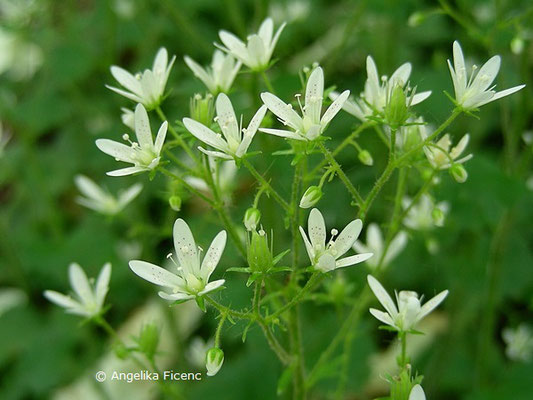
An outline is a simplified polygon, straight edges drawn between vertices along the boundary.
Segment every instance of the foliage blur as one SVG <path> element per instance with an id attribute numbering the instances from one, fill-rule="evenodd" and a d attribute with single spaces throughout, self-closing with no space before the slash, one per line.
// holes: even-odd
<path id="1" fill-rule="evenodd" d="M 155 294 L 152 287 L 131 274 L 126 261 L 135 257 L 162 263 L 171 246 L 171 225 L 178 216 L 185 218 L 204 247 L 221 227 L 216 217 L 200 203 L 184 201 L 179 213 L 167 205 L 173 190 L 162 176 L 106 177 L 104 173 L 116 167 L 116 161 L 98 151 L 93 141 L 101 137 L 118 139 L 127 129 L 120 121 L 120 107 L 133 105 L 103 86 L 114 82 L 108 67 L 116 64 L 134 72 L 149 67 L 158 48 L 163 46 L 178 57 L 167 86 L 172 92 L 162 107 L 172 122 L 188 115 L 190 96 L 206 91 L 181 60 L 186 53 L 203 64 L 209 63 L 219 29 L 227 29 L 245 38 L 268 15 L 288 23 L 275 52 L 278 62 L 268 73 L 280 97 L 290 99 L 301 87 L 298 70 L 317 61 L 324 67 L 327 85 L 359 92 L 366 78 L 365 57 L 371 53 L 383 75 L 407 60 L 413 64 L 412 82 L 421 90 L 433 90 L 433 95 L 417 109 L 435 126 L 445 119 L 453 107 L 442 91 L 453 92 L 446 62 L 455 38 L 478 65 L 494 54 L 502 55 L 502 69 L 497 82 L 499 89 L 526 82 L 527 88 L 516 95 L 482 107 L 477 119 L 463 115 L 448 130 L 457 138 L 469 131 L 474 158 L 468 162 L 469 180 L 461 185 L 445 174 L 434 196 L 452 205 L 443 227 L 427 232 L 411 232 L 408 246 L 388 270 L 384 283 L 388 288 L 413 289 L 430 297 L 440 289 L 451 290 L 437 321 L 441 326 L 415 358 L 415 366 L 425 375 L 424 386 L 429 400 L 453 400 L 530 399 L 533 362 L 513 362 L 505 358 L 502 328 L 533 320 L 533 193 L 525 184 L 531 174 L 532 148 L 521 139 L 524 132 L 533 129 L 533 8 L 527 0 L 485 0 L 448 2 L 376 0 L 371 1 L 165 0 L 0 0 L 0 117 L 4 131 L 13 135 L 0 156 L 0 286 L 21 289 L 25 296 L 17 306 L 0 315 L 0 399 L 45 399 L 84 376 L 92 379 L 101 355 L 112 351 L 103 332 L 49 304 L 42 296 L 43 289 L 68 290 L 67 265 L 76 260 L 94 277 L 106 261 L 113 263 L 108 317 L 113 326 L 121 326 Z M 240 328 L 232 327 L 223 334 L 225 365 L 216 377 L 198 382 L 179 382 L 187 399 L 274 399 L 281 368 L 258 331 L 252 329 L 245 344 L 241 343 Z M 335 304 L 304 305 L 303 339 L 312 364 L 346 316 L 345 304 L 366 284 L 364 265 L 329 277 L 322 291 L 336 288 L 339 301 Z M 374 368 L 375 354 L 386 350 L 391 340 L 368 315 L 360 323 L 352 350 L 347 399 L 366 399 L 386 394 Z M 75 174 L 85 174 L 114 192 L 140 181 L 145 185 L 142 194 L 117 217 L 103 217 L 76 204 Z M 383 147 L 370 130 L 360 137 L 362 146 L 370 151 L 375 160 L 373 168 L 359 163 L 355 149 L 340 153 L 339 160 L 356 186 L 366 194 L 384 166 Z M 217 273 L 227 279 L 224 299 L 236 306 L 245 305 L 250 293 L 241 275 L 223 272 L 227 268 L 244 266 L 229 243 Z M 329 225 L 342 226 L 356 215 L 348 194 L 336 180 L 325 187 L 335 195 L 320 203 Z M 168 367 L 184 371 L 198 369 L 183 355 L 193 335 L 209 339 L 217 325 L 212 317 L 196 322 L 187 336 L 174 339 L 179 352 Z M 261 156 L 257 161 L 260 171 L 266 171 L 283 193 L 290 193 L 289 157 Z M 238 222 L 251 203 L 254 189 L 247 171 L 239 171 L 232 197 L 231 214 Z M 266 230 L 274 229 L 275 253 L 285 250 L 283 239 L 289 236 L 270 201 L 261 218 Z M 260 99 L 249 98 L 245 89 L 254 83 L 251 75 L 243 72 L 237 78 L 238 90 L 231 96 L 248 119 Z M 366 220 L 384 224 L 393 202 L 393 185 L 388 186 Z M 327 132 L 337 144 L 358 124 L 354 118 L 343 112 Z M 267 154 L 284 147 L 283 141 L 259 134 L 252 148 Z M 322 379 L 312 398 L 329 398 L 336 388 L 335 375 Z"/>

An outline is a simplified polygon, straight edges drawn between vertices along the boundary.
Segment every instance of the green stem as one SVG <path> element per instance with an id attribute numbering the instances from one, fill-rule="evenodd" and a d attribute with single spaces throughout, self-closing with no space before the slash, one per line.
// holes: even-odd
<path id="1" fill-rule="evenodd" d="M 275 91 L 265 71 L 264 70 L 260 72 L 260 74 L 264 82 L 267 89 L 270 93 L 275 94 Z"/>
<path id="2" fill-rule="evenodd" d="M 208 303 L 219 311 L 220 314 L 224 314 L 230 317 L 235 319 L 250 320 L 254 320 L 256 319 L 253 313 L 234 310 L 228 307 L 223 305 L 212 298 L 207 296 L 203 296 L 207 303 Z"/>
<path id="3" fill-rule="evenodd" d="M 221 313 L 220 316 L 220 320 L 216 329 L 215 334 L 214 347 L 220 347 L 220 338 L 222 329 L 225 321 L 227 317 L 227 314 L 225 313 Z"/>
<path id="4" fill-rule="evenodd" d="M 168 121 L 168 128 L 169 132 L 173 135 L 175 139 L 193 161 L 197 164 L 200 162 L 194 153 L 191 149 L 183 139 L 176 131 L 168 120 L 159 105 L 155 110 L 162 121 Z"/>
<path id="5" fill-rule="evenodd" d="M 318 145 L 325 157 L 332 166 L 343 183 L 347 189 L 358 206 L 361 207 L 364 201 L 360 194 L 350 181 L 343 171 L 341 167 L 335 159 L 331 152 L 326 148 L 322 142 L 318 141 Z"/>
<path id="6" fill-rule="evenodd" d="M 273 197 L 275 201 L 283 207 L 285 211 L 290 212 L 291 209 L 289 204 L 273 189 L 269 182 L 267 182 L 265 178 L 260 174 L 246 158 L 242 159 L 243 164 L 250 172 L 254 177 Z"/>
<path id="7" fill-rule="evenodd" d="M 395 168 L 393 163 L 389 162 L 386 167 L 384 171 L 380 177 L 375 183 L 371 191 L 364 201 L 363 201 L 359 211 L 358 217 L 364 221 L 365 217 L 375 198 L 381 190 L 392 174 Z"/>
<path id="8" fill-rule="evenodd" d="M 196 189 L 186 182 L 184 179 L 163 167 L 159 166 L 158 168 L 162 173 L 171 178 L 180 182 L 188 191 L 197 196 L 201 198 L 209 204 L 212 205 L 214 204 L 213 200 L 205 195 L 201 192 Z"/>
<path id="9" fill-rule="evenodd" d="M 290 301 L 280 308 L 276 310 L 273 314 L 269 315 L 266 319 L 267 323 L 272 321 L 288 310 L 289 310 L 299 303 L 302 298 L 310 291 L 313 289 L 324 279 L 325 275 L 321 272 L 317 271 L 312 275 L 305 285 Z"/>

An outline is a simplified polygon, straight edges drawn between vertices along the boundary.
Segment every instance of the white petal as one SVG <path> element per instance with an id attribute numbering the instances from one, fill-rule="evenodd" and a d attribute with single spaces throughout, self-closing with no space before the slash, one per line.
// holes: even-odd
<path id="1" fill-rule="evenodd" d="M 226 31 L 223 30 L 219 32 L 219 37 L 222 42 L 233 55 L 241 60 L 243 63 L 248 64 L 249 59 L 246 47 L 244 43 L 234 35 Z"/>
<path id="2" fill-rule="evenodd" d="M 450 151 L 450 157 L 455 160 L 456 158 L 460 156 L 465 149 L 468 144 L 469 140 L 469 134 L 465 134 L 461 139 L 457 145 Z"/>
<path id="3" fill-rule="evenodd" d="M 177 219 L 174 224 L 173 231 L 174 244 L 179 263 L 185 272 L 189 272 L 196 276 L 200 276 L 200 268 L 196 245 L 192 232 L 186 222 L 182 219 Z"/>
<path id="4" fill-rule="evenodd" d="M 379 301 L 384 307 L 385 309 L 393 319 L 398 315 L 398 311 L 396 306 L 394 302 L 390 296 L 381 284 L 372 275 L 368 275 L 367 279 L 370 287 L 373 292 Z"/>
<path id="5" fill-rule="evenodd" d="M 210 292 L 215 290 L 221 286 L 226 282 L 224 281 L 226 280 L 222 279 L 220 280 L 219 280 L 208 283 L 202 291 L 197 294 L 200 296 L 202 296 Z"/>
<path id="6" fill-rule="evenodd" d="M 368 227 L 366 233 L 367 245 L 375 251 L 378 257 L 381 257 L 383 250 L 383 239 L 381 231 L 378 225 L 372 222 Z"/>
<path id="7" fill-rule="evenodd" d="M 303 131 L 303 123 L 302 119 L 292 108 L 292 107 L 284 102 L 276 96 L 272 94 L 264 91 L 261 95 L 261 99 L 271 112 L 275 114 L 279 118 L 289 125 L 292 129 Z"/>
<path id="8" fill-rule="evenodd" d="M 122 176 L 131 175 L 139 172 L 143 172 L 148 170 L 147 168 L 143 167 L 133 166 L 135 167 L 128 167 L 108 172 L 107 173 L 108 176 Z"/>
<path id="9" fill-rule="evenodd" d="M 342 104 L 342 109 L 350 114 L 363 121 L 366 120 L 365 116 L 361 109 L 354 101 L 349 98 Z M 334 91 L 335 92 L 331 92 L 329 96 L 332 101 L 336 100 L 340 94 L 339 93 Z"/>
<path id="10" fill-rule="evenodd" d="M 142 93 L 141 85 L 138 79 L 135 78 L 132 74 L 125 70 L 117 66 L 111 66 L 111 72 L 113 76 L 122 86 L 130 91 L 136 95 L 141 95 Z"/>
<path id="11" fill-rule="evenodd" d="M 259 131 L 269 134 L 281 137 L 297 140 L 302 141 L 307 141 L 306 137 L 303 136 L 292 131 L 276 129 L 264 128 L 260 128 Z"/>
<path id="12" fill-rule="evenodd" d="M 139 145 L 143 148 L 152 148 L 153 144 L 153 140 L 148 118 L 146 110 L 142 104 L 138 104 L 135 109 L 135 131 Z"/>
<path id="13" fill-rule="evenodd" d="M 316 263 L 315 268 L 325 273 L 333 270 L 337 267 L 336 264 L 335 259 L 331 254 L 327 253 L 326 253 L 319 257 L 317 264 Z"/>
<path id="14" fill-rule="evenodd" d="M 106 263 L 101 270 L 96 282 L 95 289 L 95 293 L 96 301 L 99 307 L 102 308 L 107 293 L 109 289 L 109 283 L 111 275 L 111 263 Z"/>
<path id="15" fill-rule="evenodd" d="M 408 82 L 412 67 L 410 63 L 408 62 L 403 64 L 394 72 L 390 78 L 390 82 L 394 84 L 398 84 L 402 86 L 405 86 Z"/>
<path id="16" fill-rule="evenodd" d="M 119 89 L 108 85 L 105 87 L 125 97 L 138 103 L 142 103 L 143 102 L 143 98 L 138 95 Z"/>
<path id="17" fill-rule="evenodd" d="M 160 297 L 166 300 L 173 301 L 180 301 L 193 299 L 196 296 L 183 292 L 173 293 L 171 294 L 161 291 L 157 293 Z"/>
<path id="18" fill-rule="evenodd" d="M 444 290 L 431 299 L 422 306 L 419 314 L 417 318 L 417 322 L 418 321 L 422 319 L 427 315 L 433 311 L 447 296 L 449 292 L 448 290 Z"/>
<path id="19" fill-rule="evenodd" d="M 216 85 L 214 81 L 211 76 L 207 73 L 205 69 L 188 56 L 184 56 L 184 60 L 187 65 L 192 71 L 197 78 L 198 78 L 205 84 L 209 91 L 213 93 L 216 92 Z"/>
<path id="20" fill-rule="evenodd" d="M 206 282 L 207 281 L 218 264 L 224 250 L 226 243 L 227 236 L 226 231 L 220 231 L 217 235 L 213 240 L 207 252 L 206 253 L 201 265 L 201 272 Z"/>
<path id="21" fill-rule="evenodd" d="M 371 99 L 366 99 L 371 102 L 375 98 L 379 95 L 380 87 L 380 81 L 376 65 L 372 57 L 368 56 L 366 61 L 367 73 L 367 79 L 366 84 L 368 85 L 371 95 Z"/>
<path id="22" fill-rule="evenodd" d="M 109 196 L 104 190 L 93 181 L 87 177 L 83 175 L 77 175 L 75 178 L 75 183 L 78 188 L 82 194 L 89 198 L 97 201 L 98 202 L 102 202 L 106 201 Z"/>
<path id="23" fill-rule="evenodd" d="M 217 122 L 221 128 L 223 134 L 230 140 L 229 137 L 234 141 L 238 143 L 240 142 L 241 138 L 239 130 L 239 125 L 235 114 L 234 109 L 228 96 L 224 93 L 220 93 L 216 100 L 216 104 Z"/>
<path id="24" fill-rule="evenodd" d="M 308 223 L 308 230 L 309 238 L 313 248 L 324 249 L 326 240 L 326 231 L 325 222 L 322 214 L 317 208 L 313 208 L 309 214 Z"/>
<path id="25" fill-rule="evenodd" d="M 83 304 L 91 304 L 95 302 L 94 295 L 91 286 L 85 273 L 81 267 L 77 263 L 73 263 L 69 265 L 69 278 L 71 285 L 75 292 L 79 297 Z"/>
<path id="26" fill-rule="evenodd" d="M 406 232 L 400 231 L 394 238 L 390 243 L 388 248 L 387 253 L 384 259 L 384 264 L 387 265 L 404 249 L 407 243 L 408 237 Z"/>
<path id="27" fill-rule="evenodd" d="M 424 392 L 422 388 L 419 384 L 416 384 L 412 389 L 410 393 L 409 398 L 408 400 L 426 400 L 426 397 Z"/>
<path id="28" fill-rule="evenodd" d="M 158 131 L 155 142 L 154 147 L 155 153 L 159 156 L 161 152 L 166 136 L 168 127 L 168 122 L 164 121 L 161 125 Z"/>
<path id="29" fill-rule="evenodd" d="M 453 69 L 455 77 L 454 84 L 457 97 L 462 96 L 467 85 L 467 78 L 465 62 L 463 53 L 460 45 L 458 41 L 454 41 L 453 46 L 453 55 L 454 67 Z"/>
<path id="30" fill-rule="evenodd" d="M 250 122 L 246 131 L 243 136 L 241 143 L 237 151 L 237 156 L 242 157 L 247 151 L 250 145 L 252 140 L 256 133 L 267 111 L 267 108 L 264 104 L 256 113 Z"/>
<path id="31" fill-rule="evenodd" d="M 514 87 L 497 92 L 496 92 L 494 96 L 491 100 L 492 101 L 499 99 L 514 93 L 520 90 L 526 86 L 527 85 L 523 84 Z"/>
<path id="32" fill-rule="evenodd" d="M 248 39 L 248 44 L 247 48 L 250 61 L 251 65 L 248 67 L 254 68 L 265 67 L 266 63 L 268 63 L 268 59 L 266 57 L 266 49 L 262 39 L 257 35 L 251 35 Z"/>
<path id="33" fill-rule="evenodd" d="M 139 260 L 133 260 L 129 262 L 130 268 L 135 274 L 153 284 L 174 289 L 177 287 L 183 287 L 184 283 L 183 279 L 175 274 L 172 273 L 165 269 L 151 263 Z"/>
<path id="34" fill-rule="evenodd" d="M 258 32 L 259 37 L 263 40 L 264 44 L 268 46 L 272 40 L 273 32 L 273 28 L 274 28 L 272 19 L 269 17 L 264 20 L 261 25 Z"/>
<path id="35" fill-rule="evenodd" d="M 203 153 L 207 155 L 212 157 L 219 158 L 226 160 L 233 160 L 233 157 L 225 153 L 220 152 L 216 151 L 207 150 L 199 146 L 198 149 L 199 150 Z"/>
<path id="36" fill-rule="evenodd" d="M 308 79 L 306 87 L 305 100 L 305 114 L 310 116 L 313 122 L 314 123 L 318 123 L 320 119 L 324 87 L 324 76 L 323 71 L 321 67 L 316 67 L 312 72 Z"/>
<path id="37" fill-rule="evenodd" d="M 425 92 L 416 93 L 413 97 L 411 101 L 411 105 L 413 106 L 422 102 L 428 98 L 432 93 L 432 91 L 423 91 Z"/>
<path id="38" fill-rule="evenodd" d="M 493 56 L 481 67 L 471 84 L 471 88 L 475 93 L 484 91 L 489 88 L 496 77 L 499 71 L 501 63 L 501 59 L 500 56 Z"/>
<path id="39" fill-rule="evenodd" d="M 325 112 L 321 120 L 321 125 L 325 125 L 329 123 L 341 109 L 350 95 L 350 91 L 346 90 L 339 95 L 332 103 Z"/>
<path id="40" fill-rule="evenodd" d="M 362 222 L 359 218 L 349 223 L 343 230 L 335 241 L 333 247 L 336 252 L 335 256 L 337 258 L 341 256 L 347 252 L 352 246 L 357 239 L 361 231 L 362 227 Z"/>
<path id="41" fill-rule="evenodd" d="M 132 148 L 121 143 L 108 139 L 98 139 L 95 143 L 98 148 L 103 152 L 121 161 L 127 162 L 134 163 L 132 156 Z"/>
<path id="42" fill-rule="evenodd" d="M 222 151 L 227 151 L 227 143 L 220 137 L 214 132 L 210 129 L 202 124 L 192 119 L 188 118 L 184 118 L 183 122 L 188 131 L 199 140 L 205 143 Z"/>
<path id="43" fill-rule="evenodd" d="M 373 256 L 373 253 L 362 253 L 364 254 L 359 254 L 347 257 L 336 261 L 336 268 L 338 268 L 350 266 L 367 261 L 369 259 Z"/>
<path id="44" fill-rule="evenodd" d="M 372 315 L 377 319 L 382 322 L 386 324 L 394 327 L 395 326 L 394 322 L 390 316 L 390 315 L 379 310 L 372 308 L 368 309 Z"/>
<path id="45" fill-rule="evenodd" d="M 56 291 L 46 290 L 44 293 L 44 295 L 48 300 L 61 307 L 68 308 L 72 308 L 81 307 L 81 304 L 70 297 Z"/>
<path id="46" fill-rule="evenodd" d="M 305 245 L 306 250 L 308 254 L 308 256 L 311 262 L 313 262 L 314 256 L 314 250 L 311 244 L 308 239 L 306 234 L 303 228 L 300 225 L 299 229 Z"/>
<path id="47" fill-rule="evenodd" d="M 270 44 L 268 51 L 268 58 L 270 59 L 271 56 L 281 34 L 283 30 L 286 25 L 285 21 L 278 29 L 275 34 Z"/>

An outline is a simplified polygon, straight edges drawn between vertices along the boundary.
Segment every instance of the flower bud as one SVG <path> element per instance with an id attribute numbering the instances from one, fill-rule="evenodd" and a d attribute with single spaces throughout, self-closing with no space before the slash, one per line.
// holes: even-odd
<path id="1" fill-rule="evenodd" d="M 373 159 L 369 151 L 365 150 L 363 150 L 359 152 L 358 157 L 359 159 L 364 165 L 371 166 L 373 165 Z"/>
<path id="2" fill-rule="evenodd" d="M 309 208 L 313 206 L 319 201 L 322 196 L 322 190 L 317 186 L 310 186 L 303 195 L 299 204 L 299 207 L 304 208 Z"/>
<path id="3" fill-rule="evenodd" d="M 459 183 L 463 183 L 467 180 L 468 176 L 468 174 L 465 168 L 460 164 L 454 164 L 449 168 L 450 173 L 455 180 Z"/>
<path id="4" fill-rule="evenodd" d="M 254 231 L 256 230 L 259 223 L 260 222 L 261 214 L 260 210 L 254 207 L 251 207 L 246 210 L 243 221 L 245 226 L 248 231 Z"/>
<path id="5" fill-rule="evenodd" d="M 248 248 L 247 257 L 248 265 L 253 272 L 268 271 L 273 265 L 273 258 L 271 250 L 269 249 L 267 236 L 263 230 L 257 232 L 254 230 L 252 232 L 250 244 Z"/>
<path id="6" fill-rule="evenodd" d="M 513 54 L 518 55 L 522 53 L 524 49 L 525 45 L 523 38 L 519 36 L 515 36 L 517 37 L 513 38 L 510 44 L 511 52 L 512 50 Z"/>
<path id="7" fill-rule="evenodd" d="M 224 359 L 224 353 L 221 349 L 217 347 L 212 347 L 214 348 L 209 349 L 206 355 L 206 361 L 207 375 L 212 376 L 216 375 L 222 366 Z"/>
<path id="8" fill-rule="evenodd" d="M 207 126 L 210 126 L 213 120 L 214 116 L 214 103 L 212 94 L 206 94 L 204 98 L 199 94 L 195 94 L 190 100 L 190 117 L 195 120 Z"/>
<path id="9" fill-rule="evenodd" d="M 181 197 L 176 195 L 174 195 L 169 198 L 169 204 L 172 209 L 173 210 L 177 212 L 180 211 L 182 202 Z"/>
<path id="10" fill-rule="evenodd" d="M 438 207 L 436 207 L 432 210 L 432 214 L 431 214 L 433 222 L 436 226 L 443 226 L 445 217 L 445 212 L 444 214 L 443 210 Z"/>
<path id="11" fill-rule="evenodd" d="M 412 14 L 411 14 L 409 18 L 408 19 L 408 26 L 411 27 L 416 27 L 422 24 L 426 18 L 425 14 L 421 12 L 416 12 Z"/>
<path id="12" fill-rule="evenodd" d="M 138 347 L 141 352 L 146 355 L 147 359 L 152 359 L 156 352 L 159 342 L 159 329 L 156 324 L 150 323 L 143 326 L 140 334 L 137 340 Z"/>
<path id="13" fill-rule="evenodd" d="M 407 100 L 405 92 L 403 88 L 400 84 L 396 84 L 392 91 L 389 99 L 385 107 L 384 112 L 385 119 L 387 124 L 393 129 L 397 129 L 405 124 L 405 123 L 409 117 L 409 109 L 407 105 Z"/>

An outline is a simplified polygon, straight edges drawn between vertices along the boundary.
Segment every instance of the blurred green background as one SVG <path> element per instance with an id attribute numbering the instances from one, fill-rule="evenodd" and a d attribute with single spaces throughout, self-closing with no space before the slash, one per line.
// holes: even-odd
<path id="1" fill-rule="evenodd" d="M 48 303 L 41 294 L 46 289 L 68 291 L 67 267 L 75 260 L 93 277 L 107 260 L 113 263 L 108 319 L 116 327 L 122 326 L 155 294 L 152 286 L 132 275 L 126 262 L 135 256 L 161 264 L 171 247 L 170 228 L 178 215 L 188 220 L 199 243 L 205 247 L 221 226 L 216 217 L 197 202 L 186 202 L 178 214 L 168 207 L 169 188 L 161 175 L 150 181 L 147 176 L 107 178 L 105 172 L 117 167 L 117 162 L 98 151 L 93 141 L 100 137 L 117 139 L 127 130 L 120 122 L 120 107 L 133 105 L 103 86 L 114 83 L 108 68 L 114 63 L 134 72 L 149 67 L 159 46 L 178 56 L 167 86 L 172 92 L 162 107 L 172 121 L 188 115 L 189 97 L 205 90 L 183 63 L 185 53 L 203 64 L 209 64 L 219 28 L 244 36 L 254 31 L 267 15 L 288 24 L 273 55 L 280 61 L 268 72 L 279 97 L 288 99 L 301 88 L 297 70 L 316 61 L 325 68 L 326 84 L 361 92 L 366 75 L 364 58 L 371 53 L 382 74 L 389 74 L 405 60 L 413 64 L 412 82 L 421 90 L 434 90 L 431 98 L 416 109 L 436 126 L 448 116 L 452 106 L 442 91 L 453 91 L 446 62 L 454 39 L 460 40 L 467 57 L 479 64 L 495 53 L 503 57 L 498 89 L 526 83 L 521 93 L 481 108 L 480 120 L 462 115 L 449 130 L 456 139 L 469 131 L 474 159 L 468 162 L 469 180 L 459 185 L 445 173 L 434 197 L 450 202 L 451 208 L 444 227 L 425 233 L 410 233 L 410 243 L 387 273 L 384 283 L 389 289 L 412 289 L 430 296 L 446 287 L 451 291 L 439 315 L 444 325 L 415 359 L 414 366 L 425 376 L 424 387 L 429 400 L 532 399 L 533 362 L 513 362 L 505 358 L 502 328 L 533 320 L 533 196 L 525 181 L 532 174 L 530 149 L 521 138 L 532 127 L 533 6 L 525 0 L 434 2 L 429 1 L 223 0 L 174 1 L 170 0 L 0 0 L 0 120 L 11 137 L 0 157 L 0 287 L 22 289 L 27 300 L 0 315 L 0 399 L 45 399 L 86 377 L 96 387 L 93 377 L 102 354 L 112 352 L 104 333 L 91 326 L 79 326 L 79 319 Z M 207 381 L 178 383 L 184 396 L 191 399 L 274 399 L 281 368 L 257 329 L 252 330 L 245 345 L 240 342 L 240 325 L 225 330 L 223 343 L 227 361 L 218 376 Z M 382 384 L 372 388 L 371 354 L 384 350 L 393 338 L 377 329 L 377 322 L 365 315 L 354 340 L 346 399 L 365 399 L 384 395 Z M 140 180 L 145 186 L 141 196 L 118 217 L 106 218 L 77 205 L 73 177 L 81 172 L 115 192 Z M 311 364 L 339 327 L 348 309 L 341 304 L 305 305 L 303 339 Z M 371 131 L 363 135 L 360 142 L 374 154 L 375 164 L 371 169 L 359 163 L 355 151 L 346 150 L 338 158 L 352 181 L 366 194 L 385 165 L 384 149 Z M 179 354 L 168 363 L 174 370 L 197 370 L 184 355 L 192 336 L 211 337 L 216 325 L 211 313 L 200 321 L 184 323 L 178 313 L 193 312 L 188 308 L 171 313 L 165 307 L 164 317 L 187 325 L 188 331 L 175 339 Z M 325 199 L 320 204 L 329 225 L 342 226 L 356 215 L 345 189 L 336 181 L 328 184 Z M 216 273 L 228 280 L 222 299 L 236 306 L 245 304 L 250 295 L 241 275 L 224 273 L 225 268 L 243 265 L 230 243 Z M 290 159 L 283 157 L 257 159 L 258 170 L 267 172 L 284 195 L 289 193 L 291 177 L 286 172 Z M 246 171 L 239 171 L 230 211 L 237 222 L 251 202 L 254 184 Z M 239 74 L 233 97 L 247 120 L 253 114 L 255 101 L 245 93 L 252 81 L 248 73 Z M 275 230 L 275 253 L 282 251 L 287 236 L 273 206 L 264 210 L 263 224 Z M 391 210 L 393 185 L 389 185 L 367 219 L 384 224 Z M 327 132 L 337 144 L 358 122 L 342 112 Z M 329 398 L 336 389 L 336 376 L 323 379 L 309 397 L 318 399 Z M 362 266 L 343 272 L 355 295 L 366 282 Z M 275 150 L 288 147 L 276 138 L 260 138 L 251 148 Z M 93 397 L 82 391 L 78 398 L 108 398 L 98 389 Z M 430 254 L 427 249 L 428 240 L 438 243 L 438 252 Z M 412 178 L 410 189 L 417 190 L 417 180 Z"/>

